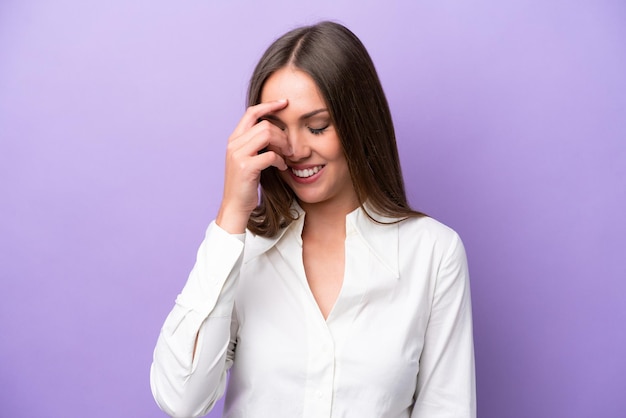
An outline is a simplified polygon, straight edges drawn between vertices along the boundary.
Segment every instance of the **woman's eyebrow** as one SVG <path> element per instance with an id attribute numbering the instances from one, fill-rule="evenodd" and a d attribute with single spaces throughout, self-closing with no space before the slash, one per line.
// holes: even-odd
<path id="1" fill-rule="evenodd" d="M 324 108 L 320 108 L 322 109 L 317 109 L 310 112 L 308 112 L 299 117 L 299 120 L 305 120 L 310 118 L 320 113 L 327 112 L 328 112 L 328 109 Z M 282 120 L 275 115 L 273 114 L 266 114 L 260 119 L 265 119 L 276 122 L 283 123 Z"/>
<path id="2" fill-rule="evenodd" d="M 321 108 L 307 113 L 303 115 L 298 119 L 303 120 L 304 120 L 323 112 L 327 112 L 329 111 L 325 108 Z"/>

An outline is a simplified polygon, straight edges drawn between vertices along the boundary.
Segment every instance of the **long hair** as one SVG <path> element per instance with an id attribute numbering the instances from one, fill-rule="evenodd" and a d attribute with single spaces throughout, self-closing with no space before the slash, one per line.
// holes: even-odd
<path id="1" fill-rule="evenodd" d="M 265 82 L 276 71 L 287 66 L 292 66 L 308 74 L 314 81 L 328 108 L 330 116 L 341 143 L 357 198 L 363 210 L 365 202 L 376 214 L 400 220 L 423 215 L 411 209 L 406 197 L 390 110 L 372 60 L 361 41 L 347 28 L 337 23 L 325 21 L 315 25 L 297 28 L 277 39 L 266 51 L 255 68 L 249 84 L 248 106 L 259 104 Z M 248 227 L 254 233 L 265 236 L 272 236 L 295 219 L 296 215 L 291 209 L 296 195 L 281 179 L 276 168 L 270 167 L 261 173 L 260 203 L 250 216 Z M 366 211 L 369 217 L 374 220 L 373 215 Z"/>

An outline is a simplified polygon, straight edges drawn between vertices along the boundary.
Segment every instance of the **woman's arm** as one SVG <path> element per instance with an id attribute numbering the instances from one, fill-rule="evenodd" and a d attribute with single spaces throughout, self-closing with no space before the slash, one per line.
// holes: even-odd
<path id="1" fill-rule="evenodd" d="M 232 365 L 233 351 L 229 348 L 231 320 L 234 297 L 244 245 L 244 235 L 230 235 L 213 222 L 208 228 L 205 239 L 199 248 L 195 265 L 183 290 L 177 298 L 176 303 L 163 325 L 154 353 L 150 379 L 153 395 L 159 406 L 168 414 L 175 417 L 192 417 L 205 415 L 224 393 L 227 369 Z"/>
<path id="2" fill-rule="evenodd" d="M 439 268 L 431 312 L 425 336 L 424 346 L 420 360 L 420 366 L 417 382 L 416 399 L 412 417 L 417 418 L 476 418 L 475 381 L 473 339 L 469 278 L 465 250 L 459 237 L 455 234 Z"/>
<path id="3" fill-rule="evenodd" d="M 160 407 L 170 415 L 183 417 L 200 416 L 206 414 L 223 394 L 226 380 L 226 371 L 233 362 L 233 347 L 229 348 L 231 320 L 235 290 L 243 251 L 244 233 L 250 214 L 258 204 L 258 190 L 261 172 L 271 166 L 284 170 L 288 169 L 283 156 L 291 153 L 286 135 L 281 129 L 267 121 L 258 122 L 264 115 L 281 110 L 288 104 L 285 99 L 249 107 L 228 140 L 225 166 L 224 193 L 216 221 L 212 223 L 198 252 L 196 263 L 183 290 L 176 300 L 176 304 L 166 320 L 156 346 L 151 371 L 151 385 L 153 394 Z"/>

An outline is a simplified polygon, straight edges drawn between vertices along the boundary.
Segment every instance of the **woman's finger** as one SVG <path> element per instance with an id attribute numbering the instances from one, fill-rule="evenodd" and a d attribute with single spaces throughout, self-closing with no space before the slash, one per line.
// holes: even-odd
<path id="1" fill-rule="evenodd" d="M 273 151 L 268 151 L 254 157 L 259 163 L 259 167 L 263 167 L 262 169 L 269 168 L 267 167 L 273 166 L 282 171 L 286 170 L 288 167 L 285 161 L 284 157 Z"/>
<path id="2" fill-rule="evenodd" d="M 263 121 L 252 127 L 247 133 L 228 144 L 234 149 L 245 150 L 246 155 L 255 155 L 266 151 L 270 148 L 285 156 L 292 156 L 292 150 L 286 134 L 278 127 L 267 121 Z"/>
<path id="3" fill-rule="evenodd" d="M 262 103 L 257 105 L 248 107 L 246 111 L 240 120 L 229 140 L 232 140 L 242 135 L 251 128 L 258 123 L 259 119 L 269 113 L 277 111 L 283 108 L 287 105 L 287 100 L 285 99 L 275 101 Z"/>

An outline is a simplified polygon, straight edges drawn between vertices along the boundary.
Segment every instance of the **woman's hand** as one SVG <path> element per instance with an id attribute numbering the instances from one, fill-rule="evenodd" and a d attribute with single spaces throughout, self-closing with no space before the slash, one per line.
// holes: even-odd
<path id="1" fill-rule="evenodd" d="M 288 105 L 286 100 L 263 103 L 249 107 L 228 140 L 225 168 L 225 181 L 223 198 L 216 222 L 220 227 L 230 233 L 236 234 L 244 232 L 251 212 L 258 205 L 258 187 L 260 179 L 261 171 L 271 166 L 284 170 L 288 169 L 283 157 L 292 154 L 286 133 L 269 121 L 259 121 L 264 115 L 281 110 Z"/>

